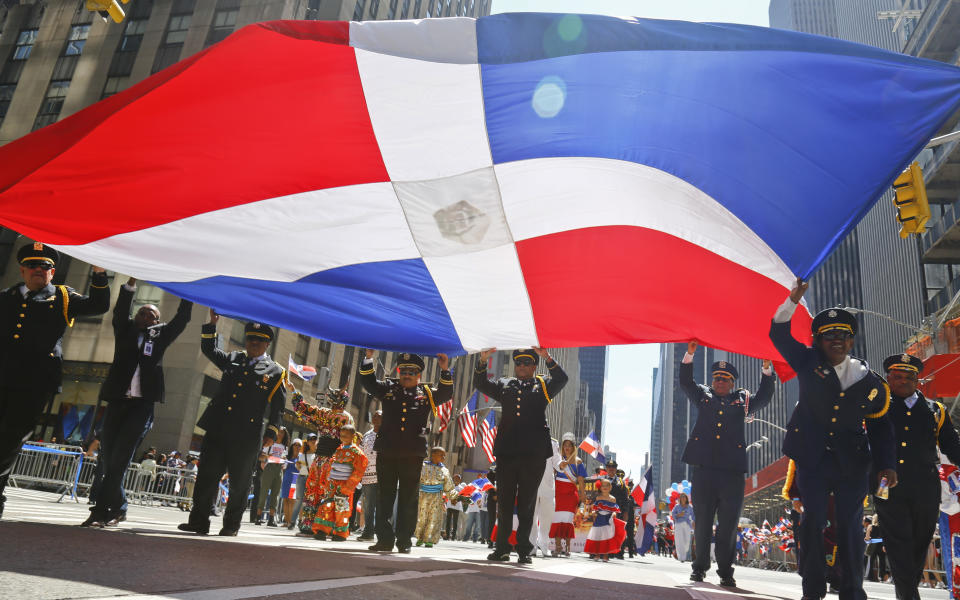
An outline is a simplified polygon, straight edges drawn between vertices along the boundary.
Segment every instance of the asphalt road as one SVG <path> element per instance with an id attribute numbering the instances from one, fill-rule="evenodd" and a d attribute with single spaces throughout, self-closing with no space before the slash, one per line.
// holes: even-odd
<path id="1" fill-rule="evenodd" d="M 533 566 L 488 563 L 486 545 L 446 541 L 431 549 L 415 548 L 410 555 L 370 553 L 362 542 L 331 543 L 295 536 L 289 530 L 244 524 L 238 538 L 196 537 L 175 530 L 187 515 L 175 508 L 131 505 L 127 521 L 115 529 L 93 530 L 76 526 L 87 516 L 87 506 L 67 499 L 58 504 L 56 494 L 7 488 L 8 501 L 0 528 L 0 599 L 119 598 L 124 599 L 232 600 L 246 598 L 344 598 L 478 600 L 583 598 L 681 600 L 793 599 L 802 596 L 797 574 L 738 567 L 735 576 L 740 587 L 732 591 L 718 586 L 713 571 L 702 584 L 688 582 L 689 566 L 664 557 L 649 557 L 599 563 L 584 557 L 535 559 Z M 869 598 L 894 600 L 893 588 L 890 584 L 866 583 Z M 922 600 L 948 599 L 947 591 L 922 589 Z"/>

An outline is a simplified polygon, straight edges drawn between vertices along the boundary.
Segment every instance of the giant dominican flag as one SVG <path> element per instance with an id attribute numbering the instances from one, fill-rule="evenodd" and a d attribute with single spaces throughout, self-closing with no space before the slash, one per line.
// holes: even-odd
<path id="1" fill-rule="evenodd" d="M 770 318 L 798 275 L 808 277 L 959 106 L 960 68 L 839 40 L 753 26 L 575 15 L 516 13 L 483 17 L 381 22 L 278 21 L 247 26 L 225 40 L 79 113 L 0 148 L 0 224 L 94 264 L 135 276 L 220 311 L 353 346 L 432 353 L 462 353 L 489 347 L 557 347 L 696 340 L 712 347 L 760 357 L 778 357 L 767 336 Z M 794 318 L 794 334 L 809 339 L 810 314 L 802 309 Z"/>

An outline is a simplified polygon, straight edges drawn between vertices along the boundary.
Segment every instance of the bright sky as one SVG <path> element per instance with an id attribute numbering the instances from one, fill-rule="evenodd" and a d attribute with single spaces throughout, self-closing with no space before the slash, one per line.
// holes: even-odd
<path id="1" fill-rule="evenodd" d="M 652 373 L 659 361 L 659 346 L 655 345 L 611 346 L 605 388 L 605 428 L 601 442 L 610 445 L 617 453 L 620 466 L 637 474 L 642 467 L 644 453 L 650 448 Z M 491 13 L 524 12 L 584 13 L 707 22 L 722 22 L 768 26 L 768 0 L 493 0 Z"/>

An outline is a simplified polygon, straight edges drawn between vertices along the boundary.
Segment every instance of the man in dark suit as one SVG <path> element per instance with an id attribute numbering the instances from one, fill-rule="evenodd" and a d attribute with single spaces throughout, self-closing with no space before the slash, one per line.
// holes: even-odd
<path id="1" fill-rule="evenodd" d="M 250 488 L 251 477 L 262 446 L 278 439 L 282 411 L 286 400 L 285 370 L 268 356 L 267 351 L 274 335 L 270 327 L 255 322 L 245 325 L 245 350 L 226 353 L 218 347 L 216 328 L 219 316 L 211 309 L 210 320 L 202 329 L 201 350 L 223 373 L 218 391 L 197 423 L 205 432 L 201 445 L 200 462 L 189 521 L 178 526 L 180 530 L 202 534 L 208 534 L 210 512 L 215 500 L 222 474 L 229 471 L 229 496 L 219 536 L 237 536 Z"/>
<path id="2" fill-rule="evenodd" d="M 431 413 L 437 416 L 437 408 L 453 396 L 453 378 L 448 368 L 449 360 L 446 354 L 437 354 L 440 373 L 438 386 L 434 388 L 419 381 L 425 365 L 423 358 L 417 354 L 403 353 L 398 355 L 398 380 L 377 381 L 375 373 L 374 350 L 368 349 L 359 369 L 360 381 L 366 391 L 381 402 L 382 421 L 374 446 L 377 453 L 377 505 L 375 519 L 376 543 L 368 548 L 373 551 L 392 551 L 395 543 L 399 553 L 410 553 L 411 541 L 417 521 L 420 476 L 424 458 L 427 454 L 427 423 Z M 396 523 L 391 522 L 395 498 L 397 509 Z"/>
<path id="3" fill-rule="evenodd" d="M 693 360 L 698 344 L 691 340 L 679 370 L 679 384 L 698 412 L 696 421 L 681 460 L 693 467 L 692 480 L 693 511 L 696 516 L 694 536 L 697 550 L 690 577 L 691 581 L 702 581 L 710 566 L 710 546 L 713 535 L 713 521 L 717 518 L 716 539 L 717 572 L 722 586 L 736 587 L 733 565 L 736 557 L 736 534 L 744 498 L 744 476 L 747 466 L 744 424 L 746 416 L 765 408 L 773 398 L 774 380 L 771 360 L 763 360 L 761 381 L 757 392 L 753 398 L 747 390 L 735 386 L 740 373 L 732 363 L 718 360 L 711 366 L 711 386 L 698 385 L 693 378 Z"/>
<path id="4" fill-rule="evenodd" d="M 796 481 L 804 509 L 796 539 L 801 549 L 799 570 L 802 575 L 803 600 L 818 600 L 826 594 L 826 570 L 823 533 L 827 519 L 829 495 L 833 493 L 836 521 L 839 568 L 841 572 L 840 595 L 841 600 L 866 600 L 862 586 L 864 543 L 862 527 L 863 501 L 869 490 L 876 487 L 878 480 L 868 481 L 871 460 L 879 478 L 886 477 L 890 488 L 897 485 L 893 426 L 887 414 L 890 404 L 890 389 L 882 378 L 870 370 L 865 361 L 849 357 L 858 327 L 856 317 L 840 308 L 821 311 L 811 322 L 815 346 L 809 347 L 795 339 L 791 332 L 791 319 L 808 286 L 799 278 L 788 298 L 775 313 L 769 335 L 780 354 L 797 374 L 800 398 L 788 424 L 782 450 L 796 462 Z"/>
<path id="5" fill-rule="evenodd" d="M 162 361 L 165 351 L 183 331 L 190 319 L 193 303 L 182 299 L 175 317 L 168 323 L 160 323 L 160 312 L 157 306 L 150 304 L 140 307 L 135 316 L 130 318 L 131 305 L 136 291 L 136 280 L 131 277 L 119 292 L 112 321 L 115 339 L 114 359 L 100 393 L 100 398 L 108 404 L 101 431 L 101 446 L 97 465 L 102 465 L 103 477 L 96 500 L 89 516 L 82 526 L 111 526 L 125 519 L 127 504 L 123 486 L 123 476 L 133 457 L 134 452 L 153 425 L 155 403 L 164 401 L 164 383 Z"/>
<path id="6" fill-rule="evenodd" d="M 888 499 L 874 498 L 884 545 L 898 600 L 920 600 L 918 588 L 930 543 L 940 514 L 941 485 L 938 473 L 939 458 L 938 449 L 954 464 L 960 464 L 960 439 L 943 404 L 926 398 L 917 388 L 919 375 L 923 369 L 923 361 L 908 354 L 899 354 L 888 357 L 883 363 L 891 393 L 891 403 L 888 415 L 893 424 L 896 438 L 898 487 L 890 490 Z"/>
<path id="7" fill-rule="evenodd" d="M 51 284 L 60 253 L 41 242 L 30 242 L 19 249 L 17 256 L 23 281 L 0 292 L 0 517 L 2 515 L 5 499 L 3 492 L 22 445 L 31 435 L 45 408 L 61 390 L 62 368 L 62 338 L 67 327 L 72 326 L 75 317 L 102 314 L 109 309 L 110 290 L 104 268 L 94 267 L 90 282 L 90 296 L 85 296 L 66 286 Z"/>
<path id="8" fill-rule="evenodd" d="M 567 375 L 543 347 L 513 351 L 516 377 L 490 381 L 487 374 L 487 360 L 497 349 L 489 349 L 481 353 L 474 377 L 475 388 L 503 406 L 494 444 L 494 454 L 497 460 L 498 520 L 496 547 L 487 559 L 494 561 L 508 561 L 510 557 L 510 537 L 512 528 L 514 505 L 517 509 L 518 525 L 516 533 L 518 564 L 530 564 L 533 545 L 530 540 L 538 488 L 543 477 L 545 460 L 554 453 L 545 413 L 547 407 L 568 381 Z M 550 376 L 535 375 L 540 357 L 546 361 Z"/>

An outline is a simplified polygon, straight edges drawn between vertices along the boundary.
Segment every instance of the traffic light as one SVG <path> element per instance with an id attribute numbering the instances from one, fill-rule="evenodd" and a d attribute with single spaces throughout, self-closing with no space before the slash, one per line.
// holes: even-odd
<path id="1" fill-rule="evenodd" d="M 86 9 L 92 11 L 98 12 L 105 21 L 109 16 L 114 22 L 119 23 L 123 21 L 125 17 L 124 11 L 117 0 L 86 0 Z M 130 0 L 122 0 L 125 5 Z"/>
<path id="2" fill-rule="evenodd" d="M 922 170 L 917 162 L 913 162 L 893 183 L 895 194 L 894 203 L 897 209 L 897 219 L 900 224 L 899 236 L 906 239 L 910 234 L 921 234 L 925 232 L 927 223 L 931 214 L 924 184 Z"/>

